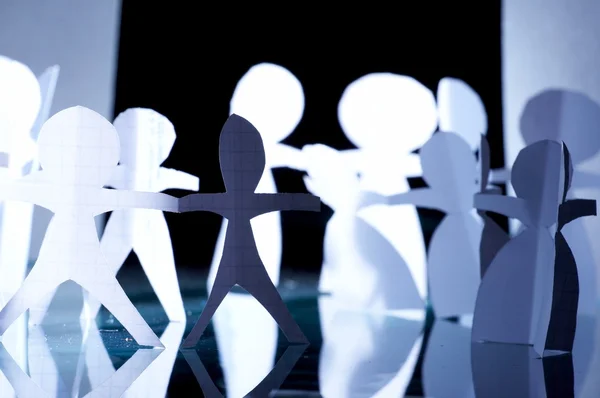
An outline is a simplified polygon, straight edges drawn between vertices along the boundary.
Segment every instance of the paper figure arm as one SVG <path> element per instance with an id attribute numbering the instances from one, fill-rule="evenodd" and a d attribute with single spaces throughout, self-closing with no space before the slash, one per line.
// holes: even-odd
<path id="1" fill-rule="evenodd" d="M 584 188 L 596 188 L 600 187 L 600 175 L 595 173 L 583 171 L 578 171 L 573 174 L 571 185 L 570 187 L 571 189 Z"/>
<path id="2" fill-rule="evenodd" d="M 99 204 L 98 208 L 94 213 L 101 214 L 110 211 L 125 209 L 147 209 L 174 212 L 179 212 L 179 206 L 178 199 L 169 195 L 161 193 L 118 190 L 100 189 L 94 200 Z"/>
<path id="3" fill-rule="evenodd" d="M 127 165 L 119 164 L 114 169 L 110 179 L 106 186 L 117 189 L 125 189 L 127 184 L 126 183 L 126 179 L 129 178 L 128 167 Z"/>
<path id="4" fill-rule="evenodd" d="M 417 188 L 401 194 L 393 195 L 388 197 L 388 204 L 392 206 L 412 204 L 414 206 L 446 211 L 447 205 L 445 198 L 430 188 Z"/>
<path id="5" fill-rule="evenodd" d="M 0 182 L 0 200 L 27 202 L 28 203 L 32 203 L 52 211 L 55 204 L 60 203 L 60 199 L 61 193 L 59 189 L 53 189 L 48 185 L 44 184 L 42 185 L 37 183 L 37 179 L 31 178 L 26 182 L 24 177 L 23 179 L 11 182 Z"/>
<path id="6" fill-rule="evenodd" d="M 560 229 L 565 225 L 579 218 L 589 216 L 597 216 L 597 204 L 595 200 L 577 199 L 569 200 L 561 204 L 559 208 L 558 224 Z"/>
<path id="7" fill-rule="evenodd" d="M 226 193 L 217 193 L 213 194 L 191 194 L 179 199 L 179 212 L 205 211 L 215 213 L 225 217 L 225 213 L 229 210 L 231 210 L 233 204 L 231 200 L 231 195 Z"/>
<path id="8" fill-rule="evenodd" d="M 474 196 L 474 206 L 477 210 L 494 212 L 503 215 L 507 217 L 516 219 L 526 225 L 530 225 L 529 220 L 528 212 L 525 201 L 520 198 L 508 196 L 491 194 L 479 193 Z"/>
<path id="9" fill-rule="evenodd" d="M 504 183 L 508 183 L 510 179 L 510 175 L 511 171 L 510 169 L 493 169 L 491 170 L 490 171 L 490 175 L 489 182 L 493 184 Z"/>
<path id="10" fill-rule="evenodd" d="M 168 189 L 179 189 L 193 191 L 199 191 L 199 178 L 195 176 L 185 172 L 173 169 L 161 167 L 159 170 L 158 181 L 158 192 Z"/>
<path id="11" fill-rule="evenodd" d="M 305 172 L 306 166 L 302 157 L 302 150 L 283 144 L 277 144 L 268 152 L 267 159 L 268 165 L 272 168 L 276 168 L 285 167 Z"/>
<path id="12" fill-rule="evenodd" d="M 253 194 L 254 201 L 256 211 L 256 215 L 264 214 L 276 211 L 320 211 L 321 205 L 321 201 L 319 197 L 309 194 L 285 193 L 277 193 L 275 194 Z"/>

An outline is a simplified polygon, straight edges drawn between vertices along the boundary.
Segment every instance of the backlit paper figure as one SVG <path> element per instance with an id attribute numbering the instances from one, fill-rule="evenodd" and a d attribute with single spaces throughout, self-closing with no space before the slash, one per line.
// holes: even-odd
<path id="1" fill-rule="evenodd" d="M 237 115 L 231 115 L 222 129 L 220 139 L 220 166 L 226 189 L 226 193 L 208 194 L 193 194 L 180 199 L 180 211 L 210 211 L 221 215 L 229 220 L 223 254 L 214 285 L 199 319 L 183 343 L 182 347 L 192 347 L 196 345 L 218 307 L 232 287 L 239 285 L 258 300 L 268 310 L 291 343 L 306 343 L 307 339 L 293 318 L 268 275 L 259 255 L 253 235 L 250 220 L 258 215 L 276 211 L 296 210 L 313 211 L 320 211 L 320 198 L 307 194 L 255 194 L 254 192 L 265 167 L 265 154 L 260 133 L 248 121 Z"/>
<path id="2" fill-rule="evenodd" d="M 132 249 L 136 254 L 170 321 L 185 322 L 186 316 L 178 282 L 170 235 L 163 213 L 155 210 L 133 209 L 114 211 L 109 219 L 101 239 L 101 249 L 115 276 Z M 159 192 L 169 189 L 179 189 L 197 191 L 199 187 L 199 178 L 184 172 L 159 166 L 167 159 L 174 144 L 176 136 L 174 127 L 166 117 L 152 110 L 136 108 L 127 110 L 119 115 L 114 122 L 121 144 L 121 155 L 120 162 L 109 186 L 118 189 L 149 192 Z M 95 319 L 100 305 L 98 301 L 93 300 L 89 302 L 89 317 Z"/>
<path id="3" fill-rule="evenodd" d="M 293 132 L 301 120 L 304 110 L 304 93 L 300 81 L 289 71 L 281 66 L 268 63 L 261 63 L 250 68 L 237 84 L 231 99 L 230 114 L 236 114 L 250 121 L 260 131 L 264 141 L 266 164 L 265 169 L 256 188 L 256 193 L 276 193 L 277 191 L 272 172 L 273 168 L 284 167 L 301 169 L 301 151 L 280 142 Z M 277 286 L 279 282 L 282 251 L 282 242 L 281 221 L 279 211 L 257 216 L 251 223 L 259 254 L 273 283 Z M 207 283 L 207 292 L 211 291 L 222 256 L 228 221 L 224 219 L 217 241 Z"/>
<path id="4" fill-rule="evenodd" d="M 502 214 L 520 220 L 526 228 L 500 250 L 485 274 L 478 293 L 473 324 L 472 342 L 483 341 L 533 345 L 536 352 L 542 356 L 551 351 L 571 351 L 575 337 L 578 295 L 577 270 L 574 262 L 564 261 L 560 242 L 555 245 L 552 228 L 559 232 L 563 225 L 580 217 L 596 214 L 595 201 L 565 200 L 570 183 L 571 166 L 566 148 L 555 141 L 545 140 L 531 145 L 522 150 L 516 160 L 512 170 L 512 183 L 518 197 L 482 194 L 475 195 L 475 204 L 477 208 Z"/>
<path id="5" fill-rule="evenodd" d="M 6 199 L 33 202 L 52 211 L 54 215 L 49 226 L 37 261 L 21 287 L 12 297 L 0 312 L 0 336 L 22 314 L 67 280 L 74 281 L 98 299 L 123 325 L 140 345 L 161 346 L 160 341 L 133 305 L 108 267 L 101 251 L 93 216 L 113 210 L 133 208 L 146 208 L 167 211 L 178 211 L 178 199 L 163 194 L 102 189 L 111 176 L 119 158 L 119 140 L 113 125 L 97 113 L 82 107 L 73 107 L 57 113 L 44 124 L 38 140 L 40 164 L 43 170 L 29 175 L 26 182 L 0 183 L 0 196 Z"/>
<path id="6" fill-rule="evenodd" d="M 348 138 L 359 149 L 343 151 L 349 168 L 360 174 L 360 189 L 390 195 L 409 191 L 407 178 L 420 176 L 421 172 L 418 157 L 412 152 L 418 149 L 431 137 L 437 126 L 437 105 L 432 92 L 413 78 L 389 73 L 375 73 L 364 76 L 350 84 L 343 93 L 338 106 L 338 116 L 341 127 Z M 421 297 L 425 298 L 427 294 L 426 267 L 426 254 L 420 222 L 416 209 L 410 206 L 391 208 L 385 205 L 376 205 L 360 211 L 359 215 L 372 225 L 389 240 L 408 265 Z M 306 156 L 310 158 L 311 145 L 302 149 L 307 152 Z M 398 225 L 402 225 L 401 233 L 398 232 Z M 337 181 L 330 181 L 333 186 L 337 185 Z"/>

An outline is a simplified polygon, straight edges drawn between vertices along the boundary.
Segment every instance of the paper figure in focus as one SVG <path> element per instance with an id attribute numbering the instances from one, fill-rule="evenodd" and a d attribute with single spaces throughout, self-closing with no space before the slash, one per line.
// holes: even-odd
<path id="1" fill-rule="evenodd" d="M 318 298 L 319 314 L 323 331 L 323 343 L 319 358 L 319 382 L 320 394 L 325 398 L 334 397 L 344 398 L 357 397 L 399 397 L 404 396 L 414 372 L 423 340 L 422 332 L 425 320 L 410 320 L 392 316 L 362 313 L 347 309 L 345 299 L 332 296 L 322 296 Z"/>
<path id="2" fill-rule="evenodd" d="M 481 194 L 475 195 L 475 206 L 479 209 L 496 212 L 521 221 L 525 227 L 521 233 L 509 241 L 498 253 L 484 276 L 478 293 L 474 317 L 472 342 L 486 341 L 504 343 L 533 345 L 536 352 L 543 357 L 549 351 L 569 351 L 573 344 L 577 310 L 578 285 L 576 264 L 563 261 L 563 255 L 555 256 L 555 249 L 565 250 L 555 243 L 551 228 L 557 224 L 558 232 L 563 225 L 580 217 L 595 215 L 595 201 L 565 200 L 570 183 L 571 165 L 566 147 L 555 141 L 543 140 L 531 145 L 522 150 L 514 163 L 512 171 L 512 181 L 517 197 Z M 557 266 L 554 261 L 562 261 Z"/>
<path id="3" fill-rule="evenodd" d="M 196 211 L 209 211 L 223 216 L 229 220 L 223 255 L 213 288 L 198 321 L 183 343 L 183 347 L 192 347 L 196 345 L 216 310 L 232 287 L 238 284 L 258 300 L 274 318 L 290 342 L 295 343 L 306 343 L 307 339 L 291 315 L 271 280 L 259 256 L 251 227 L 250 220 L 258 215 L 276 211 L 296 210 L 313 211 L 320 211 L 320 198 L 307 194 L 255 194 L 254 191 L 265 168 L 265 155 L 261 136 L 254 126 L 240 116 L 231 115 L 227 120 L 221 132 L 219 149 L 221 170 L 226 189 L 226 193 L 208 194 L 191 194 L 179 200 L 181 212 Z"/>
<path id="4" fill-rule="evenodd" d="M 372 191 L 385 195 L 390 195 L 409 191 L 407 178 L 421 176 L 421 170 L 418 158 L 413 152 L 418 149 L 431 137 L 437 126 L 437 105 L 432 92 L 413 78 L 389 73 L 375 73 L 364 76 L 350 84 L 345 90 L 338 105 L 338 118 L 343 131 L 348 138 L 358 149 L 342 151 L 349 168 L 360 174 L 360 190 Z M 360 216 L 386 237 L 408 265 L 419 292 L 423 300 L 427 295 L 426 266 L 426 254 L 420 222 L 416 209 L 409 206 L 392 208 L 385 205 L 377 205 L 360 211 Z M 314 146 L 304 146 L 303 151 L 309 159 Z M 330 238 L 330 244 L 337 245 L 336 238 Z M 402 233 L 398 233 L 397 225 L 402 225 Z M 337 181 L 330 181 L 331 186 L 338 186 Z M 340 191 L 345 191 L 340 185 Z"/>
<path id="5" fill-rule="evenodd" d="M 114 274 L 116 274 L 132 250 L 135 252 L 152 286 L 170 321 L 185 322 L 186 316 L 179 286 L 169 231 L 164 215 L 159 211 L 142 209 L 114 210 L 109 219 L 101 239 L 101 250 Z M 135 108 L 126 110 L 115 119 L 114 124 L 121 142 L 121 155 L 120 162 L 108 186 L 117 189 L 148 192 L 159 192 L 169 189 L 178 189 L 195 191 L 199 190 L 199 178 L 178 170 L 161 167 L 162 163 L 166 160 L 175 142 L 176 137 L 173 125 L 166 117 L 150 109 Z M 87 300 L 89 308 L 88 318 L 95 319 L 101 303 L 95 300 Z"/>
<path id="6" fill-rule="evenodd" d="M 483 224 L 473 209 L 473 195 L 479 191 L 477 172 L 477 162 L 473 153 L 467 142 L 454 133 L 437 133 L 420 149 L 420 154 L 423 176 L 429 187 L 414 189 L 404 193 L 383 198 L 373 192 L 373 199 L 364 199 L 363 205 L 384 201 L 393 206 L 409 204 L 442 211 L 447 214 L 432 236 L 428 252 L 428 267 L 429 295 L 436 317 L 441 318 L 472 315 L 480 279 L 479 259 L 480 255 L 480 243 Z"/>
<path id="7" fill-rule="evenodd" d="M 236 114 L 250 121 L 261 133 L 265 147 L 266 167 L 256 189 L 256 193 L 276 193 L 277 191 L 272 172 L 273 168 L 286 167 L 301 169 L 301 151 L 281 142 L 295 130 L 301 119 L 304 111 L 304 93 L 300 81 L 288 70 L 278 65 L 267 63 L 261 63 L 250 68 L 237 84 L 230 102 L 230 114 Z M 281 217 L 278 211 L 258 216 L 251 223 L 259 254 L 273 283 L 277 286 L 279 282 L 282 251 Z M 224 219 L 219 233 L 207 282 L 207 292 L 211 291 L 221 261 L 228 221 Z"/>
<path id="8" fill-rule="evenodd" d="M 357 310 L 402 310 L 411 309 L 424 310 L 425 305 L 420 296 L 408 266 L 397 251 L 382 234 L 357 215 L 358 202 L 363 195 L 359 187 L 359 180 L 355 171 L 345 165 L 344 154 L 326 146 L 314 146 L 311 150 L 304 182 L 309 191 L 319 196 L 324 203 L 335 211 L 326 227 L 324 242 L 324 259 L 319 284 L 319 292 L 329 293 L 346 302 L 349 308 Z M 331 181 L 336 181 L 337 185 L 333 185 Z"/>
<path id="9" fill-rule="evenodd" d="M 82 107 L 73 107 L 57 113 L 44 124 L 38 140 L 41 171 L 31 174 L 24 181 L 0 184 L 0 196 L 7 200 L 32 202 L 48 209 L 54 213 L 36 263 L 20 288 L 0 312 L 0 336 L 20 315 L 43 299 L 65 281 L 72 280 L 98 299 L 121 323 L 140 345 L 161 346 L 160 341 L 133 305 L 109 268 L 101 252 L 94 219 L 96 215 L 113 210 L 133 208 L 144 208 L 178 212 L 178 200 L 168 195 L 155 193 L 111 190 L 102 188 L 111 176 L 119 159 L 119 140 L 113 125 L 97 113 Z"/>
<path id="10" fill-rule="evenodd" d="M 287 377 L 291 372 L 306 350 L 309 345 L 304 344 L 300 345 L 292 345 L 288 346 L 281 357 L 276 364 L 263 380 L 248 393 L 243 397 L 268 397 L 281 386 Z M 189 365 L 201 388 L 205 397 L 214 398 L 224 398 L 224 396 L 216 386 L 202 362 L 198 354 L 195 350 L 182 350 L 183 356 Z M 236 396 L 227 389 L 227 396 Z"/>

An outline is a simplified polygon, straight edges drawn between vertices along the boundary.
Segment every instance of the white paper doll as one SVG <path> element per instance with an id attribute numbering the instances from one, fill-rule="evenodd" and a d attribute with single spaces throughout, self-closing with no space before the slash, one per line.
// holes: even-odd
<path id="1" fill-rule="evenodd" d="M 231 98 L 230 113 L 239 115 L 247 119 L 260 131 L 264 141 L 266 160 L 266 166 L 256 189 L 257 193 L 277 193 L 272 168 L 285 167 L 301 169 L 301 152 L 293 147 L 280 143 L 293 132 L 300 121 L 304 111 L 304 95 L 301 83 L 291 72 L 281 66 L 268 63 L 261 63 L 250 68 L 238 83 Z M 260 216 L 251 221 L 259 254 L 273 283 L 277 286 L 279 282 L 282 250 L 281 220 L 278 211 Z M 217 241 L 207 283 L 208 292 L 210 292 L 221 260 L 227 224 L 224 218 Z"/>
<path id="2" fill-rule="evenodd" d="M 54 215 L 49 226 L 36 263 L 22 285 L 0 312 L 0 336 L 22 314 L 44 298 L 65 281 L 72 280 L 98 299 L 123 325 L 140 345 L 161 346 L 160 341 L 133 305 L 109 268 L 101 252 L 94 220 L 94 216 L 113 210 L 132 208 L 146 208 L 167 211 L 178 211 L 178 200 L 168 195 L 155 193 L 111 190 L 102 188 L 109 180 L 119 159 L 119 140 L 113 125 L 97 113 L 82 107 L 73 107 L 57 113 L 44 124 L 38 142 L 41 171 L 29 175 L 26 181 L 0 184 L 0 195 L 7 200 L 15 200 L 35 203 L 52 211 Z"/>

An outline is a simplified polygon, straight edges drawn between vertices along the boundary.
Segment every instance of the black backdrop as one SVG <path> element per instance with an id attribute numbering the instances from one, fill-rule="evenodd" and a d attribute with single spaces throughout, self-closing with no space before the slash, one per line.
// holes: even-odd
<path id="1" fill-rule="evenodd" d="M 165 166 L 182 170 L 200 176 L 200 192 L 220 192 L 224 190 L 218 163 L 218 135 L 229 111 L 229 102 L 236 83 L 251 66 L 264 61 L 282 65 L 298 77 L 304 88 L 306 103 L 303 120 L 285 143 L 298 148 L 306 144 L 320 142 L 338 149 L 353 148 L 342 132 L 337 120 L 337 104 L 345 87 L 359 77 L 372 72 L 390 72 L 412 76 L 435 92 L 440 79 L 449 76 L 463 79 L 481 95 L 488 113 L 489 127 L 488 137 L 493 151 L 492 167 L 503 167 L 501 95 L 500 1 L 487 1 L 485 6 L 443 5 L 428 2 L 424 7 L 408 6 L 409 2 L 398 2 L 393 6 L 381 6 L 371 2 L 345 6 L 347 10 L 325 7 L 306 8 L 295 2 L 267 9 L 207 6 L 191 7 L 189 2 L 147 2 L 124 0 L 123 4 L 116 92 L 115 115 L 130 107 L 149 107 L 165 115 L 174 123 L 178 138 Z M 332 211 L 324 206 L 322 212 L 313 214 L 289 212 L 282 214 L 284 244 L 283 249 L 282 272 L 303 271 L 317 274 L 321 266 L 323 229 Z M 190 213 L 181 215 L 167 214 L 178 268 L 193 267 L 204 273 L 210 263 L 220 224 L 220 217 L 209 213 Z M 279 169 L 274 172 L 279 192 L 306 192 L 301 173 L 287 169 Z M 441 215 L 434 212 L 420 212 L 428 236 Z M 169 192 L 180 197 L 186 192 Z M 138 261 L 131 255 L 128 264 Z"/>

